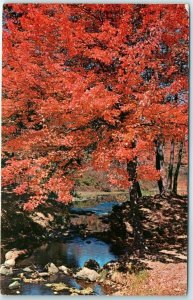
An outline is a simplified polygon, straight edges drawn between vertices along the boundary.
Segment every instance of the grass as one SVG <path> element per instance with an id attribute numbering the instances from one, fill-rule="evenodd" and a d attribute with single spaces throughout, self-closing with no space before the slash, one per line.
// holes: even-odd
<path id="1" fill-rule="evenodd" d="M 142 270 L 144 271 L 140 271 L 137 275 L 136 273 L 136 280 L 138 283 L 142 283 L 142 282 L 147 280 L 149 276 L 148 272 L 146 270 Z"/>

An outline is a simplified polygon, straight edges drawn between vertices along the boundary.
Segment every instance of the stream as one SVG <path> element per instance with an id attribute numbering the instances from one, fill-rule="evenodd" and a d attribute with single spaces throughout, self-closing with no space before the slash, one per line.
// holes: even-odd
<path id="1" fill-rule="evenodd" d="M 118 259 L 120 253 L 108 242 L 101 239 L 93 235 L 83 236 L 79 234 L 74 230 L 60 241 L 53 241 L 42 244 L 41 246 L 35 249 L 31 255 L 18 259 L 14 270 L 14 274 L 10 276 L 2 276 L 1 284 L 2 294 L 16 295 L 18 292 L 21 295 L 53 295 L 54 293 L 52 289 L 44 284 L 47 283 L 57 283 L 61 282 L 73 288 L 80 289 L 91 287 L 94 295 L 105 295 L 105 292 L 99 283 L 90 283 L 73 278 L 72 275 L 65 275 L 60 272 L 47 278 L 46 277 L 46 282 L 36 283 L 25 283 L 21 280 L 21 285 L 19 289 L 11 290 L 8 287 L 13 280 L 12 278 L 16 278 L 23 272 L 23 268 L 31 266 L 35 266 L 37 271 L 45 271 L 44 269 L 45 265 L 51 262 L 58 266 L 63 265 L 73 270 L 83 267 L 86 261 L 92 259 L 98 262 L 101 268 L 108 262 Z M 90 233 L 92 233 L 93 228 L 102 232 L 105 230 L 101 225 L 100 217 L 107 215 L 111 212 L 114 205 L 121 205 L 116 201 L 107 201 L 101 200 L 100 203 L 90 201 L 87 203 L 84 201 L 75 202 L 70 209 L 72 216 L 76 221 L 83 217 L 88 221 L 90 214 L 91 219 L 90 224 Z M 66 291 L 59 292 L 60 295 L 69 295 L 70 291 Z M 96 223 L 98 227 L 96 228 Z"/>

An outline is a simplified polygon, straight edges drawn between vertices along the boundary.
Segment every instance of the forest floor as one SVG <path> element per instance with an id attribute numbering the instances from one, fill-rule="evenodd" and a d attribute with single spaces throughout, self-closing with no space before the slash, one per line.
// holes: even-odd
<path id="1" fill-rule="evenodd" d="M 130 251 L 133 240 L 132 216 L 130 214 L 130 206 L 128 202 L 119 207 L 115 207 L 111 217 L 111 225 L 112 241 L 118 245 L 126 246 L 127 252 L 120 260 L 119 266 L 114 265 L 112 275 L 103 283 L 109 295 L 121 295 L 125 296 L 132 295 L 185 295 L 187 291 L 187 208 L 188 202 L 185 196 L 162 197 L 158 196 L 152 197 L 145 196 L 140 199 L 138 205 L 139 208 L 138 215 L 140 225 L 139 229 L 141 233 L 141 239 L 139 249 L 135 254 Z M 139 264 L 139 269 L 134 272 L 130 272 L 130 266 L 131 262 L 137 270 Z M 144 264 L 140 270 L 140 265 Z"/>
<path id="2" fill-rule="evenodd" d="M 163 296 L 170 296 L 174 295 L 179 296 L 187 294 L 187 263 L 162 263 L 158 261 L 154 262 L 145 260 L 149 269 L 142 271 L 137 274 L 125 274 L 117 272 L 111 280 L 107 280 L 104 283 L 107 294 L 117 296 L 146 296 L 150 295 Z"/>

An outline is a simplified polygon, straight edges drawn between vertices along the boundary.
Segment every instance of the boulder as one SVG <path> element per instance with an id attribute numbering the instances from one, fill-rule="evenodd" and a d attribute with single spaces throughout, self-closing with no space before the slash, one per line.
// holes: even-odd
<path id="1" fill-rule="evenodd" d="M 29 273 L 33 273 L 33 270 L 29 267 L 25 267 L 23 270 L 24 272 Z"/>
<path id="2" fill-rule="evenodd" d="M 84 267 L 88 268 L 92 270 L 99 271 L 100 267 L 100 266 L 96 260 L 93 260 L 92 259 L 88 260 L 86 263 L 85 261 Z"/>
<path id="3" fill-rule="evenodd" d="M 5 259 L 7 260 L 12 259 L 16 259 L 17 258 L 17 254 L 16 256 L 17 249 L 13 249 L 9 251 L 5 254 Z"/>
<path id="4" fill-rule="evenodd" d="M 45 268 L 48 272 L 50 274 L 55 274 L 59 272 L 59 269 L 52 263 L 50 263 L 46 265 Z"/>
<path id="5" fill-rule="evenodd" d="M 93 289 L 90 287 L 88 287 L 82 290 L 80 290 L 80 294 L 83 295 L 89 295 L 93 294 Z"/>
<path id="6" fill-rule="evenodd" d="M 14 289 L 18 289 L 20 287 L 20 283 L 17 281 L 15 281 L 9 285 L 9 289 L 12 289 L 10 290 Z"/>
<path id="7" fill-rule="evenodd" d="M 64 267 L 63 265 L 58 268 L 58 269 L 64 273 L 64 274 L 69 275 L 71 273 L 70 269 L 68 269 L 65 265 Z"/>
<path id="8" fill-rule="evenodd" d="M 97 280 L 100 277 L 98 273 L 94 270 L 92 270 L 86 267 L 83 267 L 80 271 L 75 274 L 74 277 L 76 278 L 92 281 L 92 282 Z"/>
<path id="9" fill-rule="evenodd" d="M 14 267 L 15 265 L 15 259 L 9 259 L 5 261 L 4 264 L 6 267 Z"/>
<path id="10" fill-rule="evenodd" d="M 39 275 L 38 272 L 34 272 L 30 274 L 32 275 L 30 277 L 34 279 L 38 278 Z"/>
<path id="11" fill-rule="evenodd" d="M 47 277 L 51 275 L 47 272 L 40 272 L 39 271 L 38 276 L 43 277 Z"/>
<path id="12" fill-rule="evenodd" d="M 74 292 L 69 295 L 71 296 L 78 296 L 80 294 L 76 293 L 74 293 Z"/>
<path id="13" fill-rule="evenodd" d="M 53 290 L 57 292 L 59 292 L 64 290 L 68 290 L 71 288 L 69 287 L 65 284 L 60 282 L 61 283 L 47 283 L 46 286 L 51 288 Z"/>
<path id="14" fill-rule="evenodd" d="M 9 276 L 7 275 L 12 275 L 13 273 L 13 269 L 10 267 L 6 267 L 5 265 L 1 265 L 0 270 L 0 274 L 2 275 Z"/>
<path id="15" fill-rule="evenodd" d="M 18 250 L 14 248 L 15 249 L 13 249 L 9 251 L 5 254 L 5 260 L 9 260 L 12 259 L 16 260 L 20 255 L 23 255 L 27 253 L 27 250 Z"/>

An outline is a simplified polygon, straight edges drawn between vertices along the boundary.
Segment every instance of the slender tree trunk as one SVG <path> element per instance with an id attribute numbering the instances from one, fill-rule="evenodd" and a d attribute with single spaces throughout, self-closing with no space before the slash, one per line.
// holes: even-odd
<path id="1" fill-rule="evenodd" d="M 174 150 L 175 144 L 173 138 L 171 142 L 170 155 L 170 159 L 168 169 L 167 187 L 168 191 L 172 192 L 171 191 L 172 189 L 173 177 L 173 172 L 174 156 Z"/>
<path id="2" fill-rule="evenodd" d="M 159 140 L 157 140 L 156 143 L 156 169 L 160 171 L 163 171 L 164 161 L 163 146 L 163 142 Z M 162 175 L 158 181 L 158 186 L 160 194 L 163 194 L 165 190 L 165 183 L 163 178 Z"/>
<path id="3" fill-rule="evenodd" d="M 135 161 L 129 161 L 127 164 L 127 170 L 129 178 L 129 180 L 132 184 L 131 190 L 135 190 L 137 198 L 138 197 L 142 197 L 142 194 L 139 182 L 136 180 L 137 174 L 136 170 L 137 166 L 137 159 L 133 160 Z"/>
<path id="4" fill-rule="evenodd" d="M 135 161 L 129 161 L 127 164 L 127 168 L 129 179 L 131 183 L 130 192 L 130 207 L 132 218 L 133 233 L 134 235 L 133 245 L 131 245 L 133 251 L 137 250 L 139 253 L 137 254 L 142 254 L 143 248 L 143 239 L 141 231 L 141 227 L 140 223 L 139 214 L 138 200 L 142 195 L 139 183 L 136 179 L 137 175 L 136 169 L 137 167 L 137 159 L 133 160 Z"/>
<path id="5" fill-rule="evenodd" d="M 172 189 L 173 194 L 177 195 L 177 190 L 178 180 L 179 172 L 181 164 L 182 157 L 183 153 L 183 142 L 180 142 L 180 145 L 178 155 L 178 159 L 176 169 L 174 174 L 173 187 L 173 191 Z"/>

